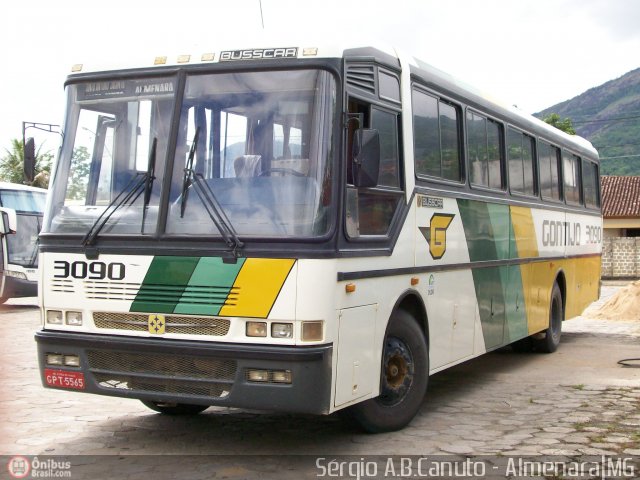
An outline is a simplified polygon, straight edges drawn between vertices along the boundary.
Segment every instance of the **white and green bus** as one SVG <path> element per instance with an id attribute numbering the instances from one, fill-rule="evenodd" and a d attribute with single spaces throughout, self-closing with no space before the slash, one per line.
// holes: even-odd
<path id="1" fill-rule="evenodd" d="M 388 48 L 304 45 L 228 50 L 150 59 L 149 64 L 109 70 L 77 64 L 66 82 L 67 107 L 62 148 L 53 174 L 40 244 L 42 328 L 36 335 L 43 386 L 138 399 L 154 410 L 168 414 L 197 413 L 211 406 L 325 414 L 345 409 L 369 432 L 388 431 L 405 427 L 421 407 L 430 374 L 512 343 L 521 350 L 555 351 L 560 340 L 562 321 L 576 315 L 598 296 L 602 226 L 600 211 L 598 154 L 586 140 L 567 135 L 518 110 L 498 104 L 421 61 Z"/>
<path id="2" fill-rule="evenodd" d="M 41 228 L 46 195 L 46 190 L 40 188 L 5 182 L 0 182 L 0 304 L 5 303 L 9 298 L 38 296 L 38 234 Z"/>

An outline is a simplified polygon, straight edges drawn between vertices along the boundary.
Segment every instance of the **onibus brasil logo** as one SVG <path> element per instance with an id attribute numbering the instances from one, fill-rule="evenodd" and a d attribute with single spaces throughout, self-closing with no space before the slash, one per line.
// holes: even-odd
<path id="1" fill-rule="evenodd" d="M 7 469 L 11 477 L 19 479 L 36 477 L 43 478 L 71 478 L 71 462 L 66 460 L 61 460 L 54 458 L 39 459 L 37 456 L 30 460 L 23 456 L 18 455 L 10 458 L 7 464 Z"/>

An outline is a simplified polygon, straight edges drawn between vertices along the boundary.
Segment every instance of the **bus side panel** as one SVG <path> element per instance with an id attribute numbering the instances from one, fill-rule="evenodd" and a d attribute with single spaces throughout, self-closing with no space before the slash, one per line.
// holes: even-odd
<path id="1" fill-rule="evenodd" d="M 476 288 L 472 269 L 456 269 L 449 271 L 435 271 L 417 275 L 419 282 L 414 288 L 419 292 L 426 306 L 430 340 L 429 345 L 430 367 L 432 371 L 486 352 L 483 330 L 476 300 Z M 456 199 L 429 195 L 417 195 L 415 243 L 415 263 L 417 267 L 444 266 L 470 263 L 469 252 L 462 215 Z"/>
<path id="2" fill-rule="evenodd" d="M 566 227 L 565 252 L 568 257 L 581 256 L 577 258 L 570 258 L 566 261 L 573 263 L 571 269 L 574 273 L 574 279 L 570 284 L 567 278 L 567 296 L 565 310 L 565 318 L 571 318 L 582 313 L 587 306 L 598 298 L 599 283 L 601 270 L 602 232 L 602 218 L 598 216 L 569 213 L 566 216 Z"/>
<path id="3" fill-rule="evenodd" d="M 527 325 L 527 334 L 536 333 L 548 327 L 548 313 L 550 294 L 554 279 L 557 271 L 552 264 L 545 262 L 535 262 L 521 265 L 520 267 L 522 278 L 524 301 L 526 307 Z M 511 206 L 510 210 L 513 227 L 514 240 L 517 248 L 517 258 L 534 259 L 539 256 L 538 242 L 531 208 Z M 560 214 L 560 221 L 564 221 L 564 214 Z M 553 254 L 561 253 L 557 250 L 553 252 L 547 252 Z"/>

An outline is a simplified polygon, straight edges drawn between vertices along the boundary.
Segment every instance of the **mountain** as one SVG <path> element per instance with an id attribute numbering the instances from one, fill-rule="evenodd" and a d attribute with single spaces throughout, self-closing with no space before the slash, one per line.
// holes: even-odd
<path id="1" fill-rule="evenodd" d="M 593 88 L 576 97 L 548 108 L 534 115 L 541 119 L 552 113 L 557 113 L 562 118 L 570 118 L 578 135 L 588 138 L 599 152 L 601 159 L 601 173 L 605 175 L 640 175 L 640 125 L 640 67 L 620 77 Z M 609 157 L 628 157 L 626 158 L 607 158 Z"/>

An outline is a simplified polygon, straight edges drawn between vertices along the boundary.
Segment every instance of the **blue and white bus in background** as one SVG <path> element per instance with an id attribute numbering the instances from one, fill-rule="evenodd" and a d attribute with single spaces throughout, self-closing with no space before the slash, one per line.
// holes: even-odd
<path id="1" fill-rule="evenodd" d="M 8 298 L 37 296 L 38 242 L 38 236 L 41 226 L 46 197 L 46 190 L 39 188 L 10 183 L 0 182 L 0 303 L 4 303 Z"/>

